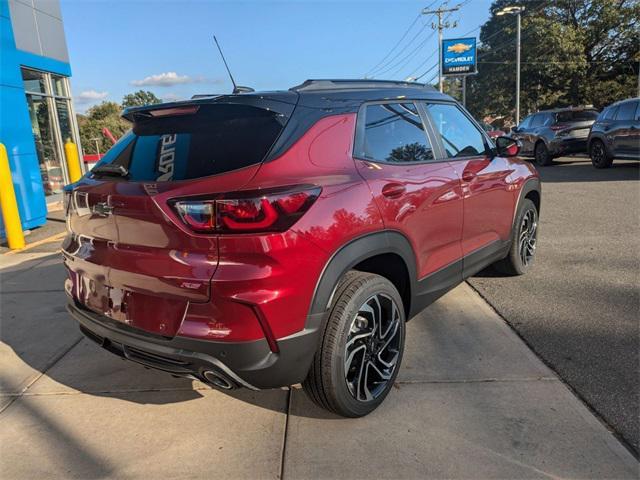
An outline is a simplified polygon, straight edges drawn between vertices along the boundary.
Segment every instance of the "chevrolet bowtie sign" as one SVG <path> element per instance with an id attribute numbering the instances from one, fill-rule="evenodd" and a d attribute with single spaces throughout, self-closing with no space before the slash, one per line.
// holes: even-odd
<path id="1" fill-rule="evenodd" d="M 442 71 L 443 75 L 457 76 L 477 73 L 476 38 L 461 38 L 457 39 L 445 39 L 442 43 Z"/>

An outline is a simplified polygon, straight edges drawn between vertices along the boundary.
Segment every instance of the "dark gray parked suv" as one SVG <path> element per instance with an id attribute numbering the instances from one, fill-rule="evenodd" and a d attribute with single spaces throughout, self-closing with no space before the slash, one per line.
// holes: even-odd
<path id="1" fill-rule="evenodd" d="M 603 110 L 592 127 L 588 139 L 588 149 L 594 168 L 607 168 L 611 166 L 614 158 L 625 159 L 640 159 L 640 99 L 636 98 L 616 102 Z"/>
<path id="2" fill-rule="evenodd" d="M 565 108 L 538 112 L 527 117 L 516 127 L 512 128 L 511 137 L 520 140 L 522 144 L 521 156 L 533 156 L 537 164 L 541 166 L 551 165 L 554 157 L 575 153 L 587 153 L 587 140 L 590 128 L 598 116 L 598 111 L 586 108 Z"/>

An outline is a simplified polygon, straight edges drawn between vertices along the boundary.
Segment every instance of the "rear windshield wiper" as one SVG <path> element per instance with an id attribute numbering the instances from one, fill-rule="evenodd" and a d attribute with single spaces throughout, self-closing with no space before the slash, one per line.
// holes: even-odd
<path id="1" fill-rule="evenodd" d="M 128 177 L 129 173 L 128 169 L 122 165 L 114 164 L 104 164 L 91 169 L 92 174 L 97 175 Z"/>

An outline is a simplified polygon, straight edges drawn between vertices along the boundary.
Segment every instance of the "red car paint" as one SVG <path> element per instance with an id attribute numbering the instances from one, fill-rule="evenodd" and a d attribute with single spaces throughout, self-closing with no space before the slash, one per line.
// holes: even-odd
<path id="1" fill-rule="evenodd" d="M 409 239 L 415 258 L 417 280 L 423 279 L 497 240 L 509 241 L 517 203 L 524 182 L 538 177 L 534 168 L 518 159 L 486 155 L 450 161 L 412 164 L 375 163 L 353 156 L 357 113 L 329 114 L 313 124 L 277 158 L 226 173 L 190 180 L 162 182 L 139 182 L 87 177 L 74 186 L 68 208 L 68 233 L 62 248 L 68 275 L 65 285 L 68 295 L 81 306 L 137 330 L 168 338 L 178 337 L 234 344 L 266 339 L 272 352 L 278 352 L 280 340 L 302 333 L 321 275 L 336 252 L 351 241 L 373 232 L 396 231 Z M 283 232 L 223 234 L 196 233 L 182 221 L 172 204 L 176 199 L 194 198 L 292 185 L 311 185 L 321 187 L 319 197 L 292 227 Z"/>
<path id="2" fill-rule="evenodd" d="M 219 176 L 180 184 L 158 183 L 150 190 L 149 184 L 98 182 L 75 189 L 76 198 L 86 192 L 89 207 L 103 200 L 118 209 L 118 216 L 83 218 L 73 211 L 68 218 L 71 230 L 89 237 L 65 248 L 68 271 L 67 290 L 90 308 L 143 330 L 169 336 L 180 335 L 204 339 L 235 341 L 260 339 L 266 335 L 259 319 L 263 316 L 276 339 L 301 331 L 318 277 L 333 251 L 351 239 L 384 228 L 400 231 L 412 242 L 418 261 L 420 278 L 497 239 L 508 240 L 519 184 L 534 174 L 529 165 L 515 159 L 487 158 L 409 166 L 379 165 L 351 157 L 356 115 L 346 114 L 320 119 L 281 159 Z M 309 211 L 287 232 L 262 235 L 229 235 L 214 237 L 190 232 L 168 205 L 169 198 L 292 184 L 321 184 L 323 193 Z M 402 185 L 403 196 L 384 195 L 385 185 Z"/>

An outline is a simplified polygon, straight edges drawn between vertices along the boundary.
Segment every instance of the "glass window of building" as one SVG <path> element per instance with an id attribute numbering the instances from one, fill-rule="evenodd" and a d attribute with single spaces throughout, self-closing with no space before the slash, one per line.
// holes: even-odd
<path id="1" fill-rule="evenodd" d="M 36 148 L 45 195 L 49 196 L 61 194 L 62 188 L 68 180 L 64 146 L 66 142 L 74 142 L 77 146 L 77 129 L 69 96 L 68 79 L 65 77 L 23 68 L 22 75 Z"/>

